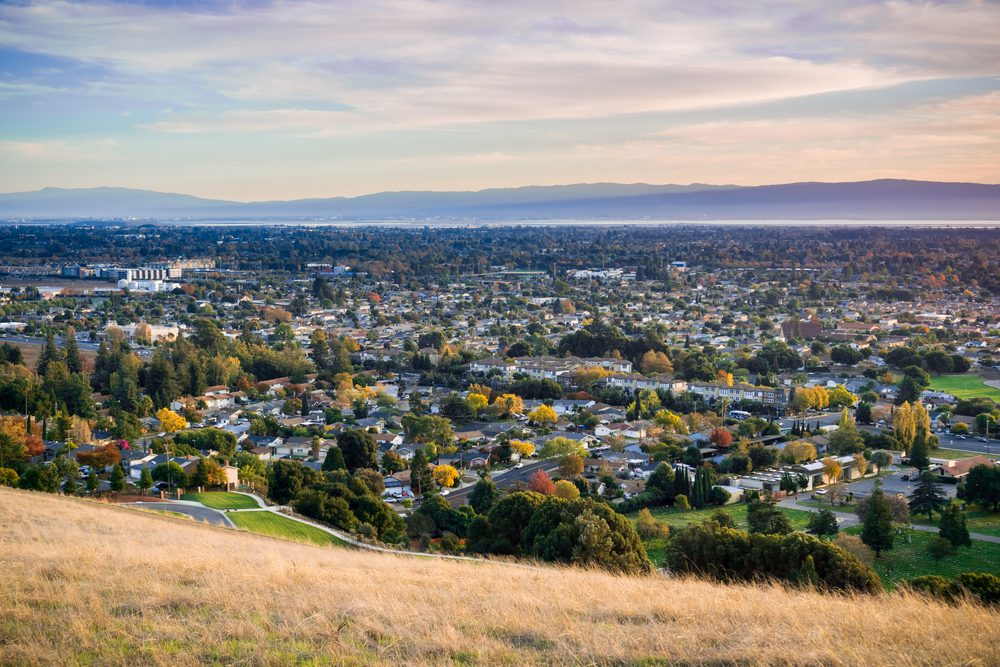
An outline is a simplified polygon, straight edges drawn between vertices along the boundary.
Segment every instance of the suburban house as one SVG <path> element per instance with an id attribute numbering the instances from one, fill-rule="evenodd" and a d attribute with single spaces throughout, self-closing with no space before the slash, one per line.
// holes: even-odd
<path id="1" fill-rule="evenodd" d="M 943 482 L 952 483 L 956 484 L 964 479 L 972 468 L 979 465 L 996 465 L 996 462 L 984 456 L 975 456 L 960 460 L 950 460 L 946 462 L 932 466 L 929 471 L 936 475 Z"/>

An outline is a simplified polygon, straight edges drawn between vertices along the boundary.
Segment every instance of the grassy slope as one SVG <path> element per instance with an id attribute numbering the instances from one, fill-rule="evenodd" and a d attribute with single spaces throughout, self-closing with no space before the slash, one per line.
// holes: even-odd
<path id="1" fill-rule="evenodd" d="M 259 511 L 255 512 L 232 512 L 226 516 L 238 527 L 253 533 L 295 541 L 327 546 L 333 545 L 338 546 L 344 544 L 332 535 L 316 528 L 268 511 Z"/>
<path id="2" fill-rule="evenodd" d="M 182 499 L 201 503 L 207 507 L 220 510 L 229 509 L 251 509 L 259 507 L 258 503 L 252 498 L 248 496 L 240 494 L 224 492 L 204 492 L 202 493 L 188 493 L 183 495 Z"/>
<path id="3" fill-rule="evenodd" d="M 769 586 L 723 586 L 689 579 L 615 577 L 607 573 L 548 567 L 528 570 L 495 564 L 422 559 L 295 544 L 92 502 L 0 488 L 0 560 L 9 572 L 0 601 L 0 664 L 192 665 L 207 662 L 264 664 L 628 664 L 676 661 L 687 663 L 890 665 L 939 664 L 944 654 L 951 663 L 999 664 L 1000 612 L 967 605 L 951 607 L 901 593 L 872 597 L 827 596 Z"/>
<path id="4" fill-rule="evenodd" d="M 1000 403 L 1000 390 L 984 384 L 982 380 L 978 375 L 970 374 L 954 374 L 950 375 L 931 376 L 931 390 L 950 393 L 961 399 L 965 399 L 981 397 L 988 397 Z"/>

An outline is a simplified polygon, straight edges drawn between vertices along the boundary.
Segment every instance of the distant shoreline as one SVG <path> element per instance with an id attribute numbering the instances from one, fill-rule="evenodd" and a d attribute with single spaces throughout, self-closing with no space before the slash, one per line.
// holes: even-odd
<path id="1" fill-rule="evenodd" d="M 90 226 L 111 227 L 151 225 L 156 226 L 195 227 L 360 227 L 424 228 L 557 227 L 573 226 L 584 227 L 690 227 L 694 226 L 715 227 L 723 226 L 764 227 L 824 227 L 834 225 L 847 225 L 858 227 L 984 228 L 1000 228 L 1000 220 L 914 220 L 910 219 L 890 220 L 868 219 L 722 219 L 684 220 L 672 219 L 652 220 L 608 219 L 466 220 L 321 220 L 303 219 L 269 220 L 263 219 L 249 220 L 208 219 L 125 220 L 109 219 L 21 220 L 0 220 L 0 226 Z"/>

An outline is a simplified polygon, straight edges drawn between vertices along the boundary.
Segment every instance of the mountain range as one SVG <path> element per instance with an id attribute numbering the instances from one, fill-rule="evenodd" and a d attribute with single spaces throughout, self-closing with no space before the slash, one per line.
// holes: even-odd
<path id="1" fill-rule="evenodd" d="M 230 201 L 136 189 L 107 187 L 72 189 L 46 187 L 38 191 L 0 194 L 0 220 L 53 220 L 131 219 L 164 221 L 193 220 L 439 220 L 761 220 L 766 219 L 789 220 L 846 219 L 865 220 L 1000 220 L 1000 185 L 886 179 L 855 182 L 808 182 L 761 186 L 616 184 L 606 183 L 526 187 L 453 192 L 415 191 L 385 192 L 361 196 L 253 202 Z"/>

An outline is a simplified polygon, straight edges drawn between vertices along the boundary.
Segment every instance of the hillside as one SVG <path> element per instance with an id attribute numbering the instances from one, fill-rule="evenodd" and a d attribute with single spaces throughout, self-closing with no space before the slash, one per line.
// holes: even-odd
<path id="1" fill-rule="evenodd" d="M 353 197 L 335 197 L 286 201 L 234 202 L 124 188 L 43 189 L 35 192 L 0 194 L 0 218 L 70 219 L 99 218 L 267 220 L 274 219 L 403 220 L 599 220 L 650 219 L 655 220 L 828 219 L 887 220 L 994 220 L 1000 218 L 1000 185 L 883 179 L 870 181 L 835 183 L 808 182 L 749 187 L 703 185 L 663 185 L 599 183 L 562 186 L 535 186 L 462 192 L 385 192 Z"/>
<path id="2" fill-rule="evenodd" d="M 831 597 L 768 586 L 720 586 L 698 581 L 653 577 L 628 579 L 597 572 L 554 568 L 524 569 L 495 564 L 416 559 L 301 545 L 90 502 L 0 488 L 0 561 L 5 567 L 5 593 L 0 600 L 0 663 L 16 665 L 91 664 L 114 665 L 183 665 L 207 662 L 250 664 L 340 663 L 352 656 L 351 664 L 621 664 L 667 660 L 688 663 L 913 665 L 917 664 L 1000 664 L 1000 614 L 971 606 L 949 607 L 910 596 Z"/>

